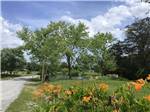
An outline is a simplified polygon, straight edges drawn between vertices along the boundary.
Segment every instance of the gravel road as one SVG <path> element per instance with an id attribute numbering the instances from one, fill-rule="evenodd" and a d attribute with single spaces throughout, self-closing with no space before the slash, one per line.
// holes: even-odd
<path id="1" fill-rule="evenodd" d="M 8 107 L 18 96 L 23 88 L 25 83 L 27 83 L 28 80 L 32 78 L 32 76 L 23 76 L 25 77 L 20 77 L 9 80 L 1 80 L 0 83 L 0 101 L 1 99 L 0 104 L 0 112 L 5 112 L 5 111 Z"/>

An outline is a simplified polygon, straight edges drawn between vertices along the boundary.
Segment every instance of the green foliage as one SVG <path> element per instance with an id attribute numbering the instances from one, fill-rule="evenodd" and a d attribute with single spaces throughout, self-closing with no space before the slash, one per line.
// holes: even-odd
<path id="1" fill-rule="evenodd" d="M 143 71 L 140 75 L 140 77 L 145 77 L 145 73 L 146 74 L 150 73 L 150 36 L 150 18 L 148 17 L 143 19 L 135 21 L 134 23 L 128 26 L 127 27 L 126 34 L 127 38 L 122 42 L 119 41 L 119 42 L 113 45 L 112 50 L 116 57 L 117 62 L 119 69 L 122 73 L 121 74 L 125 77 L 129 78 L 130 79 L 134 79 L 139 78 L 139 71 L 143 70 Z"/>
<path id="2" fill-rule="evenodd" d="M 78 70 L 73 69 L 71 72 L 71 76 L 74 77 L 78 77 L 80 73 Z"/>
<path id="3" fill-rule="evenodd" d="M 40 65 L 33 61 L 29 62 L 28 63 L 27 61 L 26 66 L 25 68 L 29 71 L 31 72 L 32 71 L 39 71 L 40 67 Z"/>
<path id="4" fill-rule="evenodd" d="M 91 53 L 92 51 L 95 60 L 94 60 L 96 64 L 96 71 L 98 71 L 104 74 L 105 74 L 106 71 L 112 71 L 116 69 L 116 65 L 115 60 L 111 53 L 110 53 L 109 49 L 111 46 L 114 40 L 113 39 L 112 35 L 108 33 L 105 34 L 101 33 L 97 33 L 93 39 L 91 40 L 90 51 Z"/>
<path id="5" fill-rule="evenodd" d="M 76 64 L 77 63 L 77 59 L 79 56 L 83 48 L 82 49 L 83 45 L 82 43 L 85 41 L 86 38 L 87 40 L 88 34 L 86 30 L 86 26 L 82 23 L 77 24 L 79 25 L 70 24 L 68 23 L 66 27 L 65 27 L 63 31 L 64 31 L 63 40 L 64 44 L 63 45 L 64 50 L 63 53 L 65 57 L 67 63 L 68 71 L 68 75 L 70 79 L 71 77 L 71 72 L 72 66 Z"/>
<path id="6" fill-rule="evenodd" d="M 39 29 L 35 31 L 32 31 L 27 28 L 23 28 L 23 30 L 17 33 L 19 38 L 23 40 L 25 44 L 24 48 L 31 54 L 32 58 L 33 59 L 37 61 L 41 66 L 42 70 L 41 71 L 42 77 L 41 75 L 43 82 L 45 79 L 45 75 L 48 74 L 55 74 L 58 72 L 63 71 L 59 69 L 63 69 L 61 66 L 62 60 L 66 62 L 66 67 L 64 68 L 68 68 L 68 75 L 70 79 L 73 76 L 72 71 L 75 67 L 78 71 L 82 72 L 83 71 L 94 70 L 97 72 L 105 73 L 105 71 L 110 71 L 115 69 L 116 67 L 114 57 L 109 53 L 109 49 L 113 41 L 113 38 L 111 34 L 107 33 L 105 34 L 101 33 L 97 33 L 93 38 L 89 38 L 88 31 L 87 33 L 87 28 L 83 23 L 73 24 L 65 22 L 60 21 L 58 22 L 51 22 L 47 27 Z"/>
<path id="7" fill-rule="evenodd" d="M 12 72 L 16 70 L 23 70 L 25 65 L 25 60 L 23 54 L 23 50 L 22 52 L 21 48 L 5 48 L 1 50 L 1 61 L 2 59 L 1 64 L 1 68 L 2 72 L 7 72 L 5 71 Z"/>
<path id="8" fill-rule="evenodd" d="M 63 27 L 64 22 L 59 22 L 57 23 L 53 22 L 48 25 L 47 28 L 42 28 L 38 30 L 34 31 L 30 31 L 28 28 L 24 28 L 22 31 L 18 32 L 18 37 L 22 39 L 24 41 L 25 45 L 25 50 L 26 50 L 31 54 L 33 59 L 34 59 L 39 63 L 40 63 L 42 68 L 41 73 L 42 71 L 42 75 L 41 77 L 43 82 L 45 79 L 45 75 L 48 74 L 49 71 L 51 71 L 52 75 L 55 70 L 56 67 L 58 70 L 58 62 L 61 60 L 59 60 L 61 49 L 60 49 L 62 44 L 60 36 L 59 28 Z M 47 69 L 50 68 L 49 70 Z"/>

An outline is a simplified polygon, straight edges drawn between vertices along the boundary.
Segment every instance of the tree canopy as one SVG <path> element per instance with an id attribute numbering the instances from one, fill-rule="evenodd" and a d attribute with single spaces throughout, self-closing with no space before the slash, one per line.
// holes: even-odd
<path id="1" fill-rule="evenodd" d="M 113 51 L 116 57 L 117 61 L 117 63 L 122 71 L 123 71 L 122 74 L 129 78 L 134 79 L 132 78 L 136 78 L 143 77 L 139 75 L 142 74 L 148 74 L 146 73 L 150 72 L 150 18 L 148 17 L 143 19 L 137 20 L 132 24 L 128 26 L 127 27 L 126 34 L 127 38 L 123 41 L 121 43 L 120 41 L 117 43 L 113 45 Z"/>
<path id="2" fill-rule="evenodd" d="M 105 71 L 102 69 L 106 68 L 108 70 L 115 68 L 115 61 L 112 57 L 111 59 L 111 55 L 109 52 L 110 45 L 112 45 L 113 39 L 112 35 L 107 33 L 106 34 L 102 33 L 98 33 L 92 38 L 90 38 L 87 31 L 87 27 L 82 23 L 74 24 L 61 21 L 57 21 L 59 22 L 51 22 L 47 27 L 43 28 L 33 31 L 27 28 L 23 28 L 23 30 L 17 33 L 19 38 L 21 38 L 24 42 L 25 48 L 32 56 L 38 62 L 42 64 L 42 75 L 41 77 L 44 82 L 45 78 L 45 74 L 54 74 L 59 71 L 60 71 L 60 67 L 63 60 L 66 64 L 68 69 L 68 77 L 71 78 L 71 73 L 72 69 L 77 68 L 81 70 L 83 70 L 84 67 L 87 62 L 89 62 L 88 65 L 92 64 L 91 65 L 90 69 L 96 70 L 92 68 L 91 67 L 93 66 L 93 62 L 96 66 L 98 66 L 99 71 Z M 90 61 L 91 59 L 92 58 L 98 60 L 96 61 Z"/>

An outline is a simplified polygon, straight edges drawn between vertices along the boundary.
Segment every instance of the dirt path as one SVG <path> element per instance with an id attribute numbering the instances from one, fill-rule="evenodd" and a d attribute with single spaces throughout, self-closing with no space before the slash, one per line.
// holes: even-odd
<path id="1" fill-rule="evenodd" d="M 23 76 L 25 77 L 20 77 L 9 80 L 1 80 L 0 83 L 0 87 L 1 85 L 0 90 L 0 94 L 1 92 L 0 97 L 1 101 L 0 106 L 0 112 L 5 112 L 5 111 L 10 104 L 17 98 L 23 88 L 25 83 L 27 83 L 27 81 L 28 81 L 33 77 L 31 76 Z"/>

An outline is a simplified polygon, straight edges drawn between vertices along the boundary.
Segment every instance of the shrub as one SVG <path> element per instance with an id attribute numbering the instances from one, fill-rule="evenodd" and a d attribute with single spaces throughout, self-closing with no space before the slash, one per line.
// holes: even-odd
<path id="1" fill-rule="evenodd" d="M 71 76 L 74 77 L 80 76 L 79 75 L 79 71 L 77 70 L 72 70 L 71 72 Z"/>

